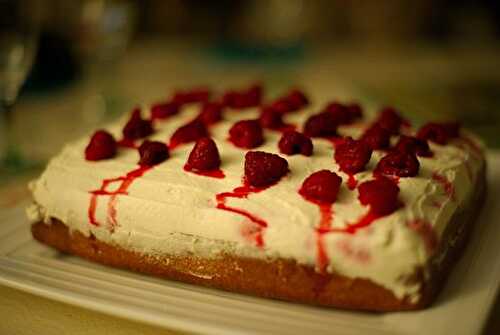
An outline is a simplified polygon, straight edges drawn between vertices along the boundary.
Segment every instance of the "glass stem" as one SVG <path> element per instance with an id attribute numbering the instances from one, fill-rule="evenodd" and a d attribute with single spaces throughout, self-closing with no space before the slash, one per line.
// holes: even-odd
<path id="1" fill-rule="evenodd" d="M 12 142 L 12 137 L 11 122 L 12 117 L 11 112 L 12 108 L 12 104 L 5 101 L 0 102 L 0 163 L 5 162 L 12 150 L 13 143 Z"/>

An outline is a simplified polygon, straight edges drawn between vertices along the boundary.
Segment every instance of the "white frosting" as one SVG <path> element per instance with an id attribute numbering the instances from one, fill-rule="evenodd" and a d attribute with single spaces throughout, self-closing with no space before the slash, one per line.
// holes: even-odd
<path id="1" fill-rule="evenodd" d="M 250 195 L 247 199 L 227 198 L 227 205 L 244 209 L 267 221 L 268 225 L 263 234 L 264 249 L 256 248 L 254 243 L 243 236 L 242 229 L 251 228 L 253 224 L 240 215 L 216 208 L 215 197 L 217 193 L 230 191 L 241 184 L 245 151 L 235 147 L 226 140 L 229 127 L 237 120 L 257 117 L 256 108 L 243 111 L 225 111 L 225 121 L 214 125 L 210 130 L 221 154 L 224 179 L 209 178 L 186 172 L 182 169 L 193 144 L 183 145 L 172 151 L 170 159 L 153 168 L 131 184 L 126 195 L 119 195 L 116 205 L 118 226 L 111 232 L 107 223 L 107 208 L 109 196 L 99 196 L 96 217 L 102 225 L 98 227 L 89 224 L 88 212 L 90 197 L 89 191 L 99 189 L 103 179 L 122 176 L 137 167 L 138 155 L 137 150 L 121 149 L 114 159 L 91 163 L 84 159 L 84 149 L 90 139 L 87 137 L 66 146 L 61 153 L 51 160 L 42 176 L 31 184 L 35 205 L 28 211 L 32 221 L 54 217 L 86 235 L 91 233 L 101 240 L 149 254 L 180 254 L 188 252 L 205 257 L 217 257 L 222 252 L 251 257 L 273 258 L 278 257 L 293 259 L 302 264 L 315 265 L 317 257 L 317 236 L 314 229 L 320 223 L 320 213 L 317 206 L 303 199 L 297 192 L 304 179 L 312 173 L 321 169 L 336 171 L 346 182 L 347 176 L 339 171 L 333 157 L 334 149 L 329 141 L 314 138 L 314 153 L 312 157 L 282 155 L 289 163 L 290 173 L 277 184 L 262 192 Z M 405 204 L 402 208 L 354 234 L 328 233 L 323 238 L 329 260 L 327 271 L 354 277 L 367 278 L 393 291 L 398 297 L 409 296 L 415 298 L 419 288 L 417 283 L 410 285 L 403 279 L 413 274 L 416 268 L 425 265 L 430 256 L 423 238 L 406 224 L 415 220 L 429 221 L 439 238 L 454 212 L 464 205 L 470 195 L 483 162 L 482 157 L 458 140 L 446 146 L 430 144 L 435 154 L 435 158 L 419 158 L 421 168 L 417 178 L 400 178 L 400 200 Z M 337 201 L 333 206 L 334 217 L 332 227 L 341 227 L 360 218 L 369 209 L 359 204 L 357 190 L 351 191 L 343 182 Z M 194 117 L 198 111 L 198 106 L 187 106 L 177 117 L 155 123 L 155 132 L 150 139 L 166 142 L 178 127 Z M 255 150 L 278 153 L 277 142 L 281 134 L 265 130 L 265 144 Z M 432 179 L 433 172 L 445 176 L 455 187 L 454 198 L 448 197 L 440 183 Z M 359 182 L 372 179 L 372 171 L 383 152 L 374 152 L 367 171 L 355 175 Z M 316 107 L 286 116 L 286 122 L 302 124 Z M 340 134 L 358 136 L 364 125 L 340 127 Z M 124 119 L 107 128 L 119 139 Z M 435 202 L 443 204 L 439 209 Z"/>

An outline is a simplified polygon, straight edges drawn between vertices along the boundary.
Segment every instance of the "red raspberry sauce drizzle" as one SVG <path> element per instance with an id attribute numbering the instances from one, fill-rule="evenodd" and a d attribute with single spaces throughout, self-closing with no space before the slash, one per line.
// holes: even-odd
<path id="1" fill-rule="evenodd" d="M 248 219 L 252 222 L 256 224 L 256 230 L 254 234 L 255 238 L 255 242 L 257 246 L 261 248 L 264 246 L 263 235 L 263 230 L 268 226 L 267 222 L 257 216 L 246 211 L 242 209 L 237 208 L 228 206 L 225 203 L 227 198 L 247 198 L 249 194 L 258 193 L 268 188 L 268 187 L 259 188 L 248 185 L 245 181 L 244 185 L 236 188 L 231 192 L 225 192 L 217 194 L 216 197 L 217 204 L 216 208 L 238 214 Z"/>
<path id="2" fill-rule="evenodd" d="M 419 219 L 409 222 L 407 222 L 407 226 L 421 236 L 421 237 L 424 242 L 427 253 L 431 255 L 435 252 L 438 246 L 438 238 L 435 231 L 430 223 L 426 221 Z"/>
<path id="3" fill-rule="evenodd" d="M 431 206 L 435 208 L 439 209 L 443 206 L 442 205 L 440 202 L 436 201 L 432 201 Z"/>
<path id="4" fill-rule="evenodd" d="M 453 185 L 451 182 L 450 183 L 446 177 L 435 172 L 432 176 L 432 179 L 439 183 L 443 188 L 446 194 L 450 199 L 454 201 L 455 199 L 455 190 Z"/>
<path id="5" fill-rule="evenodd" d="M 469 146 L 474 154 L 479 157 L 483 157 L 483 151 L 481 148 L 474 140 L 467 136 L 462 135 L 460 138 L 467 146 Z"/>
<path id="6" fill-rule="evenodd" d="M 153 166 L 141 166 L 129 172 L 124 176 L 113 178 L 103 180 L 101 186 L 98 190 L 90 191 L 91 196 L 88 211 L 89 222 L 96 227 L 102 225 L 96 220 L 95 215 L 97 204 L 98 196 L 109 195 L 108 205 L 107 209 L 108 213 L 107 219 L 111 226 L 112 231 L 117 224 L 116 217 L 116 210 L 117 196 L 121 194 L 128 194 L 127 190 L 134 180 L 144 175 Z M 122 182 L 115 191 L 107 191 L 107 186 L 115 182 Z"/>
<path id="7" fill-rule="evenodd" d="M 330 230 L 330 232 L 335 232 L 352 234 L 356 234 L 356 232 L 360 229 L 370 226 L 374 221 L 384 216 L 385 215 L 381 215 L 374 212 L 370 209 L 367 213 L 360 217 L 356 222 L 352 223 L 348 223 L 346 227 L 342 228 L 335 228 Z"/>
<path id="8" fill-rule="evenodd" d="M 321 217 L 319 227 L 316 228 L 316 243 L 317 253 L 316 260 L 317 268 L 320 273 L 326 273 L 326 269 L 328 265 L 329 260 L 324 243 L 323 235 L 331 231 L 331 224 L 333 220 L 333 205 L 330 203 L 322 202 L 308 197 L 299 190 L 299 194 L 306 200 L 318 206 L 320 213 Z"/>
<path id="9" fill-rule="evenodd" d="M 329 261 L 328 255 L 324 244 L 324 240 L 323 236 L 331 229 L 331 225 L 333 218 L 333 210 L 331 204 L 317 203 L 321 214 L 321 218 L 319 228 L 316 229 L 317 241 L 317 266 L 320 273 L 326 273 L 326 269 L 328 265 Z"/>
<path id="10" fill-rule="evenodd" d="M 484 153 L 480 146 L 472 139 L 469 137 L 463 135 L 459 138 L 461 142 L 458 143 L 458 147 L 465 151 L 467 151 L 466 150 L 468 146 L 471 150 L 472 154 L 478 158 L 482 158 L 484 155 Z M 472 183 L 474 177 L 473 176 L 471 163 L 469 160 L 465 160 L 465 165 L 467 176 Z"/>
<path id="11" fill-rule="evenodd" d="M 183 169 L 184 169 L 184 171 L 196 174 L 202 176 L 210 177 L 220 179 L 226 178 L 224 173 L 221 169 L 209 171 L 199 171 L 188 168 L 188 165 L 185 165 Z"/>
<path id="12" fill-rule="evenodd" d="M 332 228 L 331 224 L 333 220 L 333 213 L 332 204 L 319 202 L 302 196 L 308 201 L 317 205 L 320 211 L 321 217 L 319 226 L 316 230 L 317 242 L 316 246 L 317 248 L 317 257 L 316 262 L 319 273 L 326 273 L 326 269 L 328 265 L 329 260 L 324 243 L 324 234 L 333 233 L 356 234 L 358 230 L 369 226 L 376 220 L 384 216 L 373 212 L 371 209 L 354 223 L 348 223 L 344 228 Z"/>
<path id="13" fill-rule="evenodd" d="M 172 151 L 181 145 L 185 143 L 181 142 L 179 142 L 170 140 L 167 144 L 168 147 L 170 151 Z"/>
<path id="14" fill-rule="evenodd" d="M 354 175 L 355 174 L 347 174 L 348 176 L 347 185 L 350 190 L 354 190 L 357 186 L 357 181 Z"/>
<path id="15" fill-rule="evenodd" d="M 91 224 L 95 226 L 100 226 L 100 224 L 95 217 L 95 213 L 97 208 L 97 204 L 98 196 L 109 195 L 110 197 L 108 201 L 108 216 L 107 218 L 111 225 L 111 230 L 117 224 L 116 215 L 116 210 L 117 196 L 120 194 L 127 194 L 127 190 L 134 180 L 142 176 L 146 172 L 152 168 L 152 166 L 140 166 L 140 167 L 127 173 L 126 175 L 114 178 L 106 179 L 102 181 L 101 186 L 98 190 L 90 191 L 91 197 L 88 210 L 88 217 Z M 117 142 L 118 146 L 129 149 L 138 149 L 139 145 L 134 140 L 123 138 Z M 205 176 L 217 178 L 224 178 L 225 176 L 222 170 L 215 170 L 217 171 L 199 172 L 190 171 Z M 112 192 L 105 190 L 110 184 L 121 181 L 121 183 L 117 190 Z M 170 143 L 169 149 L 172 150 L 183 143 Z M 149 120 L 153 122 L 160 120 L 151 116 Z M 163 121 L 170 118 L 171 116 L 166 117 Z"/>
<path id="16" fill-rule="evenodd" d="M 117 141 L 118 146 L 124 148 L 132 149 L 136 149 L 139 147 L 133 140 L 122 138 L 124 139 L 120 139 L 122 140 Z"/>

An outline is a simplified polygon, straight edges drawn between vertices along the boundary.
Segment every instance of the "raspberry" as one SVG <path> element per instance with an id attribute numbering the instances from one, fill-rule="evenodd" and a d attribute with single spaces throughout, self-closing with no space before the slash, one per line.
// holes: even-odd
<path id="1" fill-rule="evenodd" d="M 394 151 L 389 153 L 380 160 L 376 167 L 374 172 L 377 174 L 398 176 L 399 177 L 408 177 L 417 176 L 419 169 L 419 162 L 414 153 L 400 152 L 396 152 Z"/>
<path id="2" fill-rule="evenodd" d="M 297 89 L 293 89 L 283 96 L 274 101 L 269 107 L 276 112 L 282 114 L 293 112 L 298 110 L 308 105 L 309 101 L 303 92 Z"/>
<path id="3" fill-rule="evenodd" d="M 145 140 L 140 146 L 138 150 L 139 151 L 140 159 L 138 164 L 142 166 L 152 166 L 160 163 L 164 161 L 169 158 L 169 152 L 168 148 L 164 143 L 156 141 L 151 141 Z"/>
<path id="4" fill-rule="evenodd" d="M 308 98 L 304 93 L 303 91 L 297 89 L 293 89 L 287 94 L 286 99 L 290 107 L 290 111 L 295 111 L 300 109 L 306 106 L 310 103 Z"/>
<path id="5" fill-rule="evenodd" d="M 282 114 L 275 111 L 272 108 L 268 107 L 264 107 L 259 118 L 260 124 L 263 128 L 272 129 L 278 129 L 284 126 L 284 123 L 282 118 Z"/>
<path id="6" fill-rule="evenodd" d="M 246 103 L 240 93 L 236 91 L 230 90 L 225 93 L 222 97 L 222 103 L 224 106 L 236 109 L 239 108 L 244 108 Z"/>
<path id="7" fill-rule="evenodd" d="M 269 186 L 275 183 L 288 172 L 288 162 L 283 158 L 278 155 L 259 151 L 249 151 L 245 156 L 245 180 L 251 185 L 257 187 L 264 187 Z"/>
<path id="8" fill-rule="evenodd" d="M 429 146 L 426 140 L 425 140 L 410 136 L 401 135 L 395 149 L 400 152 L 404 152 L 414 154 L 418 156 L 425 157 L 430 157 L 434 155 L 430 150 Z"/>
<path id="9" fill-rule="evenodd" d="M 360 106 L 356 104 L 346 105 L 336 102 L 331 102 L 324 108 L 324 112 L 328 112 L 333 115 L 338 125 L 349 124 L 353 122 L 357 118 L 362 117 L 362 111 Z"/>
<path id="10" fill-rule="evenodd" d="M 324 108 L 324 112 L 328 112 L 332 114 L 334 117 L 338 125 L 345 124 L 347 124 L 351 122 L 351 115 L 349 109 L 344 105 L 340 103 L 336 102 L 331 102 Z"/>
<path id="11" fill-rule="evenodd" d="M 293 108 L 291 104 L 289 102 L 286 98 L 280 98 L 275 101 L 269 106 L 267 107 L 269 108 L 275 112 L 281 114 L 285 114 L 291 112 Z"/>
<path id="12" fill-rule="evenodd" d="M 217 122 L 221 120 L 222 118 L 222 104 L 214 102 L 206 102 L 202 107 L 200 112 L 196 119 L 198 119 L 206 126 L 208 126 Z"/>
<path id="13" fill-rule="evenodd" d="M 204 124 L 199 120 L 196 119 L 180 127 L 175 131 L 170 140 L 170 146 L 174 147 L 180 144 L 191 142 L 195 141 L 201 138 L 208 136 L 207 130 Z"/>
<path id="14" fill-rule="evenodd" d="M 384 149 L 389 147 L 390 141 L 390 133 L 385 129 L 381 127 L 377 124 L 374 124 L 365 131 L 361 138 L 361 140 L 367 144 L 372 150 Z"/>
<path id="15" fill-rule="evenodd" d="M 310 137 L 324 137 L 335 136 L 338 124 L 336 117 L 332 113 L 328 112 L 323 112 L 316 114 L 309 117 L 304 126 L 304 134 Z"/>
<path id="16" fill-rule="evenodd" d="M 444 145 L 452 138 L 459 136 L 459 131 L 460 125 L 457 123 L 450 122 L 452 123 L 429 123 L 420 128 L 417 134 L 417 138 L 432 141 L 439 144 Z"/>
<path id="17" fill-rule="evenodd" d="M 225 93 L 222 99 L 224 107 L 225 106 L 237 109 L 253 107 L 260 105 L 262 98 L 262 86 L 257 84 L 252 86 L 246 90 L 240 91 L 236 91 L 232 90 Z"/>
<path id="18" fill-rule="evenodd" d="M 460 127 L 461 127 L 460 123 L 458 122 L 449 122 L 445 123 L 442 123 L 442 126 L 445 127 L 446 130 L 451 139 L 459 136 Z"/>
<path id="19" fill-rule="evenodd" d="M 172 98 L 172 102 L 173 102 L 179 105 L 182 105 L 190 103 L 195 103 L 208 101 L 211 95 L 211 93 L 208 89 L 204 88 L 196 88 L 189 90 L 180 90 L 175 93 Z"/>
<path id="20" fill-rule="evenodd" d="M 261 104 L 263 93 L 263 88 L 261 84 L 254 84 L 245 92 L 247 97 L 248 101 L 255 106 L 257 106 Z"/>
<path id="21" fill-rule="evenodd" d="M 359 172 L 363 170 L 371 158 L 372 150 L 365 142 L 353 140 L 352 138 L 347 138 L 343 143 L 339 144 L 336 148 L 334 156 L 335 160 L 340 167 L 340 170 L 349 174 L 354 174 Z"/>
<path id="22" fill-rule="evenodd" d="M 382 128 L 386 130 L 391 134 L 398 134 L 401 126 L 404 121 L 403 119 L 394 108 L 390 107 L 384 107 L 381 111 L 377 120 L 375 123 L 379 125 Z"/>
<path id="23" fill-rule="evenodd" d="M 210 138 L 206 137 L 198 140 L 189 155 L 188 160 L 185 166 L 186 170 L 191 171 L 208 171 L 217 170 L 220 166 L 221 162 L 219 152 L 217 148 L 216 143 Z"/>
<path id="24" fill-rule="evenodd" d="M 305 179 L 299 191 L 299 193 L 307 199 L 313 201 L 324 203 L 332 203 L 336 200 L 338 193 L 342 180 L 337 174 L 328 170 L 321 170 L 312 174 Z"/>
<path id="25" fill-rule="evenodd" d="M 351 115 L 351 118 L 354 119 L 360 118 L 363 116 L 363 112 L 362 108 L 359 104 L 355 103 L 350 103 L 352 104 L 347 105 L 347 109 L 348 108 Z"/>
<path id="26" fill-rule="evenodd" d="M 360 203 L 366 206 L 369 205 L 371 210 L 375 213 L 381 215 L 387 215 L 393 212 L 398 208 L 399 204 L 398 200 L 399 188 L 393 181 L 387 178 L 377 178 L 377 179 L 365 182 L 358 186 L 359 196 Z"/>
<path id="27" fill-rule="evenodd" d="M 145 137 L 153 133 L 152 123 L 148 120 L 142 119 L 140 109 L 136 108 L 133 112 L 129 120 L 122 130 L 123 135 L 125 139 L 133 140 Z"/>
<path id="28" fill-rule="evenodd" d="M 159 103 L 152 106 L 151 107 L 151 118 L 154 119 L 164 119 L 168 117 L 172 116 L 178 113 L 179 111 L 179 106 L 177 103 L 171 102 L 168 102 L 164 103 Z"/>
<path id="29" fill-rule="evenodd" d="M 313 144 L 310 138 L 296 131 L 286 131 L 282 136 L 279 141 L 278 145 L 280 152 L 288 155 L 301 154 L 305 156 L 311 156 L 313 151 Z"/>
<path id="30" fill-rule="evenodd" d="M 117 151 L 117 144 L 113 136 L 108 132 L 104 130 L 97 130 L 92 136 L 88 145 L 85 150 L 85 159 L 91 161 L 96 161 L 114 157 Z"/>
<path id="31" fill-rule="evenodd" d="M 260 146 L 264 142 L 262 128 L 258 120 L 243 120 L 237 122 L 231 127 L 229 131 L 230 141 L 238 147 L 243 148 L 251 149 Z"/>

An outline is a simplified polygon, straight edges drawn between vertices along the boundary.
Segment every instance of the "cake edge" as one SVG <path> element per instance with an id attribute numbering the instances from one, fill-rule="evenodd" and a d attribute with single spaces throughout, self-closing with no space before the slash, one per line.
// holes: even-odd
<path id="1" fill-rule="evenodd" d="M 439 249 L 427 265 L 427 277 L 423 269 L 416 269 L 413 279 L 421 282 L 420 299 L 413 301 L 408 297 L 398 298 L 388 289 L 368 279 L 360 278 L 350 278 L 336 273 L 322 274 L 316 272 L 312 266 L 302 265 L 292 260 L 282 259 L 267 260 L 239 257 L 234 255 L 224 254 L 216 258 L 204 258 L 192 254 L 174 255 L 151 255 L 125 249 L 119 246 L 103 242 L 91 235 L 87 237 L 77 231 L 72 231 L 62 222 L 53 218 L 50 223 L 38 222 L 31 225 L 32 234 L 35 239 L 64 253 L 73 254 L 98 263 L 192 284 L 221 289 L 228 291 L 294 302 L 347 309 L 386 312 L 422 309 L 433 303 L 465 246 L 481 208 L 486 192 L 485 165 L 478 177 L 477 186 L 466 208 L 455 213 L 445 231 Z"/>

